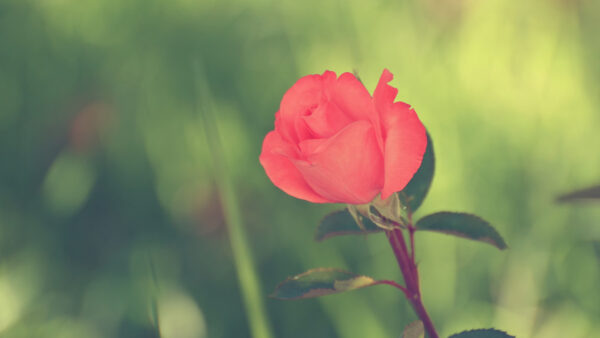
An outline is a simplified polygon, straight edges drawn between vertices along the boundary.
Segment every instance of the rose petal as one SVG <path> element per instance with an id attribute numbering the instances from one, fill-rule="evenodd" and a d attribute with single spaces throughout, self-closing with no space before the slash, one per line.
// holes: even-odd
<path id="1" fill-rule="evenodd" d="M 306 161 L 295 159 L 294 163 L 304 177 L 311 188 L 320 195 L 332 201 L 340 203 L 361 204 L 370 202 L 379 192 L 383 183 L 383 158 L 378 146 L 373 128 L 370 122 L 364 121 L 357 121 L 347 126 L 332 138 L 319 140 L 309 140 L 307 144 L 301 143 L 300 147 L 307 151 L 315 151 L 311 154 L 305 154 Z"/>
<path id="2" fill-rule="evenodd" d="M 331 93 L 331 100 L 344 112 L 354 121 L 361 120 L 370 120 L 372 114 L 371 101 L 371 96 L 362 83 L 351 73 L 343 73 L 337 80 L 332 92 Z"/>
<path id="3" fill-rule="evenodd" d="M 307 124 L 315 138 L 328 138 L 334 135 L 351 122 L 351 121 L 344 112 L 339 109 L 337 105 L 331 102 L 323 102 L 313 111 L 311 115 L 303 117 L 303 121 Z M 308 136 L 303 139 L 308 139 Z"/>
<path id="4" fill-rule="evenodd" d="M 393 103 L 398 91 L 397 89 L 387 84 L 394 78 L 392 74 L 388 69 L 384 69 L 373 95 L 373 99 L 375 106 L 376 110 L 380 113 L 387 110 Z"/>
<path id="5" fill-rule="evenodd" d="M 397 89 L 387 84 L 393 79 L 393 75 L 386 69 L 384 69 L 378 83 L 373 95 L 373 104 L 376 111 L 377 121 L 376 126 L 377 136 L 383 151 L 385 136 L 385 129 L 381 121 L 382 117 L 382 112 L 387 111 L 392 104 L 397 94 Z"/>
<path id="6" fill-rule="evenodd" d="M 394 78 L 388 69 L 384 69 L 373 96 L 373 102 L 381 121 L 381 127 L 384 144 L 384 161 L 385 165 L 384 178 L 384 184 L 380 198 L 385 199 L 395 192 L 400 191 L 405 187 L 421 165 L 427 142 L 426 131 L 415 112 L 405 103 L 394 103 L 398 90 L 387 84 Z"/>
<path id="7" fill-rule="evenodd" d="M 301 142 L 300 141 L 299 147 L 301 155 L 301 159 L 306 160 L 307 158 L 315 153 L 320 151 L 327 143 L 328 139 L 308 139 L 310 140 L 305 140 Z"/>
<path id="8" fill-rule="evenodd" d="M 329 83 L 335 79 L 336 75 L 334 72 L 327 71 L 320 75 L 316 74 L 302 77 L 285 93 L 280 104 L 281 128 L 281 135 L 285 140 L 296 143 L 310 137 L 310 131 L 306 130 L 309 127 L 304 123 L 297 122 L 306 112 L 316 109 L 321 102 L 324 95 L 324 84 Z"/>
<path id="9" fill-rule="evenodd" d="M 295 150 L 293 146 L 282 139 L 281 135 L 276 131 L 271 131 L 266 136 L 263 142 L 262 151 L 259 160 L 267 175 L 273 183 L 276 186 L 291 196 L 311 202 L 318 203 L 332 203 L 332 202 L 316 193 L 306 182 L 301 174 L 291 161 L 295 156 Z"/>
<path id="10" fill-rule="evenodd" d="M 385 130 L 384 175 L 384 183 L 380 198 L 385 199 L 395 192 L 400 191 L 405 187 L 420 167 L 426 149 L 427 141 L 426 130 L 413 109 L 408 105 L 399 101 L 382 112 L 382 122 Z"/>

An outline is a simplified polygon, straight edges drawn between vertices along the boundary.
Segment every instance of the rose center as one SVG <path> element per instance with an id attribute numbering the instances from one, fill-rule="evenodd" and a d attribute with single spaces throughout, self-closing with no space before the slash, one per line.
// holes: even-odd
<path id="1" fill-rule="evenodd" d="M 318 106 L 319 105 L 315 104 L 306 109 L 302 114 L 302 116 L 311 116 L 314 111 Z"/>

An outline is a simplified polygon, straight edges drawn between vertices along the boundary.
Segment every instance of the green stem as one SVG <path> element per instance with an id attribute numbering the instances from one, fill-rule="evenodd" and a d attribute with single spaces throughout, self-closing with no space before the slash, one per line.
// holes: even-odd
<path id="1" fill-rule="evenodd" d="M 264 299 L 245 232 L 240 208 L 231 175 L 229 174 L 220 140 L 217 123 L 213 115 L 211 104 L 211 97 L 208 86 L 204 81 L 199 64 L 195 64 L 195 72 L 197 89 L 200 95 L 198 102 L 200 113 L 203 119 L 204 128 L 211 154 L 216 183 L 227 226 L 238 278 L 251 331 L 254 338 L 269 338 L 273 337 L 267 317 L 263 299 Z"/>

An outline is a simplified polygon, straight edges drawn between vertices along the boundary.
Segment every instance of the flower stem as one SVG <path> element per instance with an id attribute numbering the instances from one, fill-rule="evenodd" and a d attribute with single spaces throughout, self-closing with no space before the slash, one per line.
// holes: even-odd
<path id="1" fill-rule="evenodd" d="M 374 283 L 374 285 L 377 284 L 383 284 L 392 286 L 400 290 L 404 293 L 406 297 L 409 297 L 409 294 L 407 289 L 401 285 L 393 281 L 387 280 L 379 280 Z"/>
<path id="2" fill-rule="evenodd" d="M 408 226 L 410 238 L 411 250 L 409 253 L 402 231 L 400 228 L 385 232 L 394 252 L 404 279 L 406 287 L 405 295 L 411 304 L 417 315 L 423 323 L 425 329 L 429 338 L 438 338 L 439 336 L 436 331 L 434 325 L 423 304 L 419 286 L 418 270 L 415 262 L 414 229 L 411 224 Z"/>

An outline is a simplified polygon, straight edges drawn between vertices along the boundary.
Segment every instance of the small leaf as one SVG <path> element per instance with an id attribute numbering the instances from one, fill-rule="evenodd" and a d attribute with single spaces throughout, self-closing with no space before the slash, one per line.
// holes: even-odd
<path id="1" fill-rule="evenodd" d="M 464 213 L 444 212 L 440 212 L 423 217 L 416 224 L 417 230 L 421 230 L 436 231 L 469 239 L 486 242 L 502 250 L 506 248 L 507 246 L 503 239 L 495 229 L 486 221 L 474 215 Z"/>
<path id="2" fill-rule="evenodd" d="M 368 205 L 347 205 L 346 209 L 350 214 L 354 220 L 355 222 L 361 230 L 366 231 L 365 227 L 362 221 L 364 217 L 363 214 Z"/>
<path id="3" fill-rule="evenodd" d="M 402 338 L 424 338 L 425 333 L 424 328 L 422 321 L 418 320 L 411 323 L 405 327 Z"/>
<path id="4" fill-rule="evenodd" d="M 383 231 L 383 230 L 368 219 L 357 214 L 360 219 L 364 229 L 361 229 L 357 224 L 355 220 L 348 210 L 337 211 L 325 216 L 317 228 L 315 238 L 317 241 L 321 241 L 331 237 L 350 234 L 357 234 L 357 235 Z"/>
<path id="5" fill-rule="evenodd" d="M 503 331 L 498 330 L 494 329 L 475 329 L 477 330 L 464 331 L 460 333 L 454 334 L 448 338 L 515 338 L 515 336 L 510 335 Z"/>
<path id="6" fill-rule="evenodd" d="M 370 205 L 368 211 L 369 219 L 378 227 L 384 230 L 389 231 L 390 231 L 395 229 L 399 227 L 392 221 L 380 213 L 379 209 L 372 205 Z"/>
<path id="7" fill-rule="evenodd" d="M 428 192 L 433 178 L 435 166 L 435 159 L 433 143 L 428 132 L 427 135 L 427 147 L 420 167 L 411 180 L 407 185 L 399 194 L 404 204 L 408 206 L 413 213 L 420 207 Z"/>
<path id="8" fill-rule="evenodd" d="M 557 198 L 557 202 L 574 202 L 588 200 L 596 200 L 600 199 L 600 186 L 591 187 L 584 189 L 578 190 L 573 192 L 562 195 Z"/>
<path id="9" fill-rule="evenodd" d="M 301 299 L 318 297 L 348 291 L 370 286 L 377 284 L 377 281 L 368 276 L 360 275 L 338 269 L 326 268 L 317 268 L 287 279 L 276 287 L 274 292 L 270 296 L 274 298 L 285 300 Z"/>

